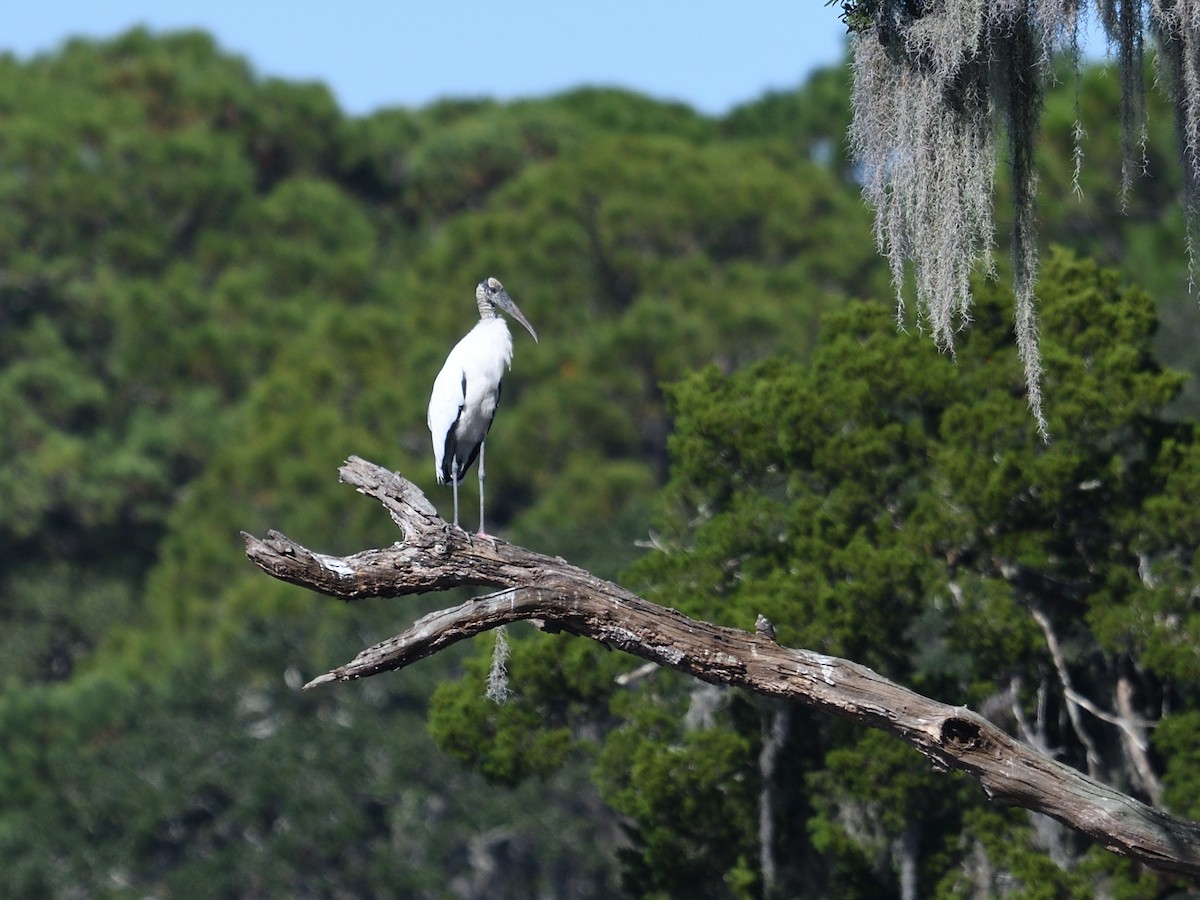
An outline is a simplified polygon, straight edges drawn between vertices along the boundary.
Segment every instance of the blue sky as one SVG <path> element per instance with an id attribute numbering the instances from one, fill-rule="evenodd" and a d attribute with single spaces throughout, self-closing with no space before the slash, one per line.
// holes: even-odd
<path id="1" fill-rule="evenodd" d="M 268 0 L 207 0 L 203 2 L 106 0 L 39 2 L 6 2 L 0 14 L 0 49 L 23 58 L 53 50 L 71 36 L 108 37 L 141 23 L 156 31 L 198 27 L 212 33 L 225 51 L 245 56 L 260 74 L 327 83 L 347 113 L 363 114 L 388 105 L 419 106 L 444 96 L 490 96 L 503 99 L 552 93 L 582 84 L 623 86 L 661 98 L 681 100 L 704 112 L 716 115 L 771 90 L 797 86 L 813 68 L 841 59 L 845 34 L 835 7 L 826 7 L 823 0 L 608 0 L 583 4 L 521 0 L 491 3 L 456 0 L 433 2 L 347 0 L 339 4 Z"/>

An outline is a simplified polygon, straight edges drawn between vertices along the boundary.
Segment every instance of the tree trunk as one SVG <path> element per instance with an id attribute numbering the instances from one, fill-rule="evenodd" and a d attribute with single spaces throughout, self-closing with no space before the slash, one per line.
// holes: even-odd
<path id="1" fill-rule="evenodd" d="M 566 631 L 715 684 L 737 686 L 768 697 L 785 699 L 889 732 L 928 757 L 937 770 L 959 769 L 973 777 L 993 801 L 1043 813 L 1090 837 L 1112 851 L 1167 871 L 1200 876 L 1200 824 L 1173 818 L 1033 749 L 968 709 L 923 697 L 852 661 L 780 646 L 768 634 L 713 625 L 648 602 L 567 562 L 497 540 L 474 537 L 442 520 L 420 490 L 401 476 L 353 456 L 340 468 L 341 479 L 380 501 L 404 534 L 401 543 L 340 558 L 312 552 L 273 530 L 262 540 L 244 533 L 247 557 L 272 576 L 348 601 L 368 597 L 395 597 L 468 585 L 494 586 L 502 590 L 423 616 L 405 632 L 361 652 L 354 660 L 312 680 L 306 687 L 361 678 L 404 667 L 464 639 L 513 621 L 527 620 L 547 632 Z"/>
<path id="2" fill-rule="evenodd" d="M 763 897 L 769 899 L 775 897 L 778 881 L 778 868 L 775 851 L 775 825 L 773 797 L 774 787 L 780 752 L 786 739 L 790 718 L 790 707 L 773 700 L 768 707 L 760 712 L 761 722 L 761 748 L 759 756 L 759 772 L 761 781 L 759 819 L 760 866 L 763 885 Z"/>

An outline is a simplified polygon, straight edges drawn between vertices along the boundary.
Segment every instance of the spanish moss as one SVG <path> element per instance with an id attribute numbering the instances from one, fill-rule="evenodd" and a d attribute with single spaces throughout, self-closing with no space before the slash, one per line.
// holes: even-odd
<path id="1" fill-rule="evenodd" d="M 505 703 L 510 693 L 507 664 L 510 653 L 510 649 L 505 626 L 501 625 L 494 630 L 495 640 L 491 665 L 487 680 L 486 697 L 494 703 L 498 705 Z"/>
<path id="2" fill-rule="evenodd" d="M 1164 82 L 1175 111 L 1177 132 L 1181 149 L 1184 179 L 1184 201 L 1186 216 L 1190 275 L 1194 283 L 1196 268 L 1194 237 L 1196 224 L 1200 217 L 1200 0 L 1154 0 L 1151 5 L 1151 28 L 1158 47 L 1157 59 L 1160 78 Z"/>
<path id="3" fill-rule="evenodd" d="M 853 36 L 853 99 L 852 150 L 862 167 L 864 196 L 875 210 L 875 238 L 891 269 L 900 320 L 904 315 L 904 283 L 911 266 L 919 322 L 929 327 L 938 346 L 952 353 L 954 334 L 970 320 L 969 278 L 978 267 L 993 275 L 993 192 L 1001 145 L 1012 178 L 1014 207 L 1011 240 L 1015 300 L 1014 327 L 1027 385 L 1027 399 L 1040 435 L 1049 439 L 1042 404 L 1035 295 L 1037 264 L 1035 138 L 1039 127 L 1043 87 L 1056 58 L 1064 55 L 1074 68 L 1078 91 L 1081 23 L 1090 10 L 1083 0 L 842 0 L 843 18 Z M 1195 262 L 1191 239 L 1200 210 L 1200 0 L 1097 0 L 1091 7 L 1114 50 L 1122 86 L 1123 195 L 1145 165 L 1145 55 L 1147 34 L 1156 44 L 1159 75 L 1174 105 L 1183 165 L 1190 261 Z M 1073 153 L 1076 186 L 1082 164 L 1084 131 L 1076 116 Z"/>

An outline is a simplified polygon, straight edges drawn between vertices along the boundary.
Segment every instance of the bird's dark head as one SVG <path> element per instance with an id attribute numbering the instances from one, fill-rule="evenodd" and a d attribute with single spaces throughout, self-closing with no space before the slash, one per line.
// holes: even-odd
<path id="1" fill-rule="evenodd" d="M 536 332 L 504 288 L 501 282 L 494 277 L 489 277 L 478 283 L 476 291 L 476 297 L 481 317 L 487 318 L 494 314 L 497 309 L 501 310 L 511 316 L 527 329 L 537 343 L 538 339 Z"/>

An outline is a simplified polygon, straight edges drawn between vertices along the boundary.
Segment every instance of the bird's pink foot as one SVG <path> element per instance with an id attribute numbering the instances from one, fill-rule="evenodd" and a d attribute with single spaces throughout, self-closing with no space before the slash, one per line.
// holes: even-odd
<path id="1" fill-rule="evenodd" d="M 489 542 L 495 550 L 497 538 L 482 531 L 478 531 L 473 537 Z"/>

